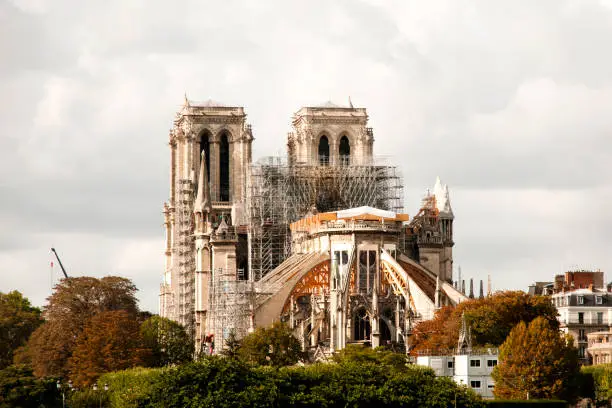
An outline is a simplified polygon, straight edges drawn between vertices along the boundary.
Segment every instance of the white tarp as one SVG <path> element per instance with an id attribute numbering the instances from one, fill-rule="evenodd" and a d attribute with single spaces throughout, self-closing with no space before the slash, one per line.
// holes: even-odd
<path id="1" fill-rule="evenodd" d="M 389 218 L 396 218 L 396 214 L 395 212 L 378 209 L 368 206 L 363 206 L 361 207 L 353 208 L 344 210 L 336 211 L 337 218 L 352 218 L 367 214 L 370 214 L 378 217 Z"/>

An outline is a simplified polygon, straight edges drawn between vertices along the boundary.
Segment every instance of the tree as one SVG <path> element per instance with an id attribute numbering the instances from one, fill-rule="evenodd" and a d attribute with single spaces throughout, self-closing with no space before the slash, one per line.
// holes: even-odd
<path id="1" fill-rule="evenodd" d="M 254 332 L 249 334 L 242 339 L 242 343 L 238 353 L 241 359 L 259 365 L 283 366 L 295 364 L 303 359 L 303 355 L 300 342 L 294 337 L 290 329 L 286 325 L 276 321 L 273 325 L 268 328 L 263 327 L 257 328 Z"/>
<path id="2" fill-rule="evenodd" d="M 150 353 L 144 346 L 140 331 L 140 325 L 134 316 L 123 310 L 101 312 L 90 319 L 88 323 L 77 339 L 75 349 L 68 363 L 70 375 L 76 385 L 81 386 L 91 385 L 102 373 L 124 369 L 144 364 Z"/>
<path id="3" fill-rule="evenodd" d="M 10 366 L 0 370 L 0 408 L 25 407 L 52 406 L 56 406 L 58 396 L 55 379 L 51 378 L 38 379 L 33 374 L 31 368 L 22 365 L 20 366 Z"/>
<path id="4" fill-rule="evenodd" d="M 110 276 L 100 279 L 89 277 L 79 277 L 64 279 L 54 288 L 54 292 L 48 299 L 48 303 L 44 310 L 45 322 L 31 335 L 21 359 L 30 361 L 34 370 L 34 374 L 38 376 L 66 376 L 68 372 L 67 363 L 76 345 L 76 340 L 80 335 L 89 319 L 101 312 L 116 310 L 125 310 L 130 316 L 137 316 L 138 312 L 137 301 L 135 297 L 136 288 L 130 280 L 123 278 Z"/>
<path id="5" fill-rule="evenodd" d="M 157 316 L 152 316 L 143 322 L 140 328 L 140 332 L 145 346 L 152 352 L 149 360 L 148 365 L 153 367 L 184 363 L 192 359 L 194 345 L 184 328 L 178 323 L 163 317 Z"/>
<path id="6" fill-rule="evenodd" d="M 577 352 L 573 345 L 573 340 L 570 336 L 562 334 L 543 317 L 537 317 L 528 326 L 522 321 L 514 327 L 500 348 L 499 358 L 500 362 L 493 371 L 492 376 L 495 381 L 495 396 L 499 398 L 512 399 L 524 399 L 534 398 L 544 399 L 557 398 L 572 400 L 578 391 L 576 381 L 579 377 L 579 368 Z"/>
<path id="7" fill-rule="evenodd" d="M 12 364 L 15 351 L 26 343 L 32 332 L 42 324 L 41 311 L 39 308 L 33 307 L 28 299 L 23 297 L 21 293 L 17 291 L 13 291 L 6 294 L 0 291 L 0 370 Z"/>
<path id="8" fill-rule="evenodd" d="M 473 299 L 461 303 L 456 307 L 444 307 L 437 311 L 434 319 L 418 323 L 414 328 L 412 342 L 412 353 L 422 352 L 445 349 L 450 350 L 456 348 L 463 314 L 465 314 L 466 321 L 470 327 L 474 346 L 492 346 L 496 347 L 502 344 L 514 326 L 522 321 L 528 323 L 538 317 L 543 317 L 554 328 L 558 328 L 557 311 L 548 298 L 541 296 L 531 296 L 521 291 L 508 291 L 504 292 L 498 292 L 492 296 L 481 299 Z"/>
<path id="9" fill-rule="evenodd" d="M 221 354 L 227 357 L 232 358 L 239 358 L 239 353 L 241 345 L 241 341 L 238 338 L 235 330 L 233 328 L 229 333 L 227 338 L 225 341 L 225 346 L 221 352 Z"/>

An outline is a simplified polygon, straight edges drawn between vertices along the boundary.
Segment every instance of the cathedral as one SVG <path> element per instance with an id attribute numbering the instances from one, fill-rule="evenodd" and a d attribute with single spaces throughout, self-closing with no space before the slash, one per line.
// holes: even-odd
<path id="1" fill-rule="evenodd" d="M 456 305 L 466 298 L 452 283 L 453 218 L 448 187 L 437 180 L 432 191 L 427 190 L 415 215 L 411 217 L 403 209 L 403 187 L 399 169 L 385 163 L 374 155 L 374 134 L 368 123 L 367 109 L 328 103 L 299 109 L 292 118 L 292 128 L 286 139 L 287 152 L 285 157 L 271 156 L 252 162 L 253 133 L 243 107 L 229 106 L 211 101 L 196 103 L 185 98 L 169 135 L 170 157 L 170 197 L 163 207 L 166 236 L 165 264 L 159 299 L 160 315 L 182 323 L 194 338 L 197 352 L 215 353 L 223 348 L 225 339 L 233 330 L 240 338 L 257 327 L 281 321 L 289 325 L 305 350 L 314 352 L 334 352 L 349 343 L 364 343 L 374 347 L 395 342 L 408 348 L 412 325 L 419 320 L 432 318 L 436 309 L 444 305 Z"/>

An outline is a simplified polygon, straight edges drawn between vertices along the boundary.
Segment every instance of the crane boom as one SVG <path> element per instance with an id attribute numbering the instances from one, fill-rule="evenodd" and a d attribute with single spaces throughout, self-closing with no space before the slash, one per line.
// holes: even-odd
<path id="1" fill-rule="evenodd" d="M 54 253 L 57 260 L 64 275 L 67 280 L 68 276 L 64 267 L 59 257 L 59 256 L 56 251 L 55 248 L 51 248 L 51 251 Z"/>

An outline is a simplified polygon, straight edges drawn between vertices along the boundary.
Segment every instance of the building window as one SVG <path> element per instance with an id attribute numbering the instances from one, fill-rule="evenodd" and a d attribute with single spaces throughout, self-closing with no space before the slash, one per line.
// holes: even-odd
<path id="1" fill-rule="evenodd" d="M 374 287 L 374 283 L 376 268 L 376 251 L 368 251 L 359 251 L 359 278 L 357 282 L 357 288 L 359 292 L 365 292 L 370 293 Z"/>
<path id="2" fill-rule="evenodd" d="M 578 296 L 577 299 L 577 301 L 579 305 L 583 305 L 584 303 L 584 296 Z"/>
<path id="3" fill-rule="evenodd" d="M 347 136 L 343 136 L 340 140 L 339 147 L 339 152 L 340 164 L 343 165 L 349 165 L 350 163 L 350 144 L 349 140 Z"/>
<path id="4" fill-rule="evenodd" d="M 470 383 L 471 388 L 478 389 L 482 388 L 481 387 L 481 381 L 475 380 L 471 380 Z"/>
<path id="5" fill-rule="evenodd" d="M 584 341 L 586 340 L 585 329 L 579 329 L 578 332 L 578 340 L 580 341 Z"/>
<path id="6" fill-rule="evenodd" d="M 453 361 L 448 361 L 447 364 L 447 368 L 452 369 L 453 367 Z"/>
<path id="7" fill-rule="evenodd" d="M 319 141 L 318 151 L 319 159 L 319 164 L 324 166 L 329 165 L 330 154 L 330 150 L 329 141 L 327 137 L 322 135 Z"/>
<path id="8" fill-rule="evenodd" d="M 495 367 L 497 364 L 497 360 L 487 360 L 487 366 L 490 367 Z"/>
<path id="9" fill-rule="evenodd" d="M 494 389 L 494 384 L 488 384 L 487 387 L 489 389 Z"/>
<path id="10" fill-rule="evenodd" d="M 578 315 L 578 323 L 580 324 L 584 324 L 584 314 L 583 312 L 579 312 Z"/>
<path id="11" fill-rule="evenodd" d="M 601 305 L 603 302 L 602 296 L 596 296 L 596 304 Z"/>
<path id="12" fill-rule="evenodd" d="M 602 325 L 603 323 L 603 312 L 597 312 L 597 323 L 598 325 Z"/>
<path id="13" fill-rule="evenodd" d="M 578 357 L 581 358 L 585 358 L 585 347 L 584 345 L 580 345 L 578 349 Z"/>
<path id="14" fill-rule="evenodd" d="M 371 327 L 370 324 L 370 319 L 365 309 L 361 308 L 354 316 L 353 322 L 354 326 L 354 340 L 359 341 L 369 340 L 370 338 Z"/>
<path id="15" fill-rule="evenodd" d="M 207 177 L 206 183 L 210 182 L 210 143 L 209 138 L 210 140 L 210 134 L 206 131 L 201 135 L 200 142 L 200 155 L 197 160 L 201 160 L 202 153 L 204 153 L 206 165 Z"/>
<path id="16" fill-rule="evenodd" d="M 230 149 L 228 135 L 224 133 L 221 137 L 220 141 L 219 154 L 219 183 L 220 193 L 219 197 L 220 201 L 226 202 L 230 201 Z"/>
<path id="17" fill-rule="evenodd" d="M 481 366 L 480 362 L 481 364 L 480 360 L 470 360 L 470 366 L 473 367 L 479 367 Z"/>

